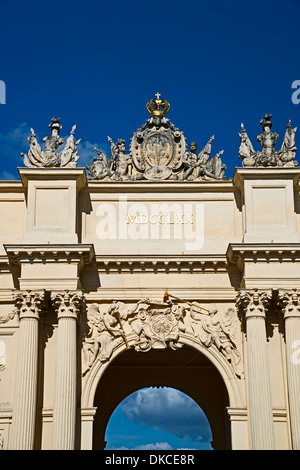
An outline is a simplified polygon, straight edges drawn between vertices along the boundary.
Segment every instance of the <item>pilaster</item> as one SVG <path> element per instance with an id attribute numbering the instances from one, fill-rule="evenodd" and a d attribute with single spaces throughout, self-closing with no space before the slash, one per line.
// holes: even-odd
<path id="1" fill-rule="evenodd" d="M 20 324 L 18 343 L 18 355 L 15 384 L 13 408 L 12 429 L 9 444 L 10 450 L 33 450 L 34 446 L 36 413 L 37 403 L 37 381 L 38 359 L 38 334 L 40 314 L 42 309 L 45 295 L 44 291 L 19 291 L 14 294 L 16 308 L 18 312 Z"/>
<path id="2" fill-rule="evenodd" d="M 267 348 L 266 327 L 265 323 L 266 309 L 270 301 L 270 292 L 254 290 L 252 291 L 240 291 L 237 301 L 237 306 L 244 315 L 246 320 L 247 350 L 247 373 L 248 395 L 248 403 L 251 446 L 251 450 L 273 450 L 275 445 L 274 440 L 274 434 L 270 378 Z"/>
<path id="3" fill-rule="evenodd" d="M 75 446 L 76 414 L 77 365 L 77 319 L 80 311 L 82 299 L 82 291 L 67 291 L 52 292 L 51 298 L 56 309 L 58 320 L 57 359 L 56 368 L 56 375 L 54 396 L 53 415 L 52 450 L 74 450 Z"/>
<path id="4" fill-rule="evenodd" d="M 300 348 L 300 289 L 293 289 L 288 291 L 280 290 L 278 296 L 280 305 L 283 310 L 284 315 L 285 329 L 286 354 L 287 374 L 288 398 L 289 402 L 292 442 L 293 450 L 300 450 L 300 404 L 299 400 L 300 386 L 300 360 L 299 356 Z"/>

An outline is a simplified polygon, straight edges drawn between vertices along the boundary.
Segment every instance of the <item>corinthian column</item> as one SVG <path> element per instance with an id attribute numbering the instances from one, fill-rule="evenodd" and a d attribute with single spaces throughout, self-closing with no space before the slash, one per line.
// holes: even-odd
<path id="1" fill-rule="evenodd" d="M 34 446 L 37 399 L 37 382 L 38 360 L 38 334 L 40 313 L 43 306 L 44 296 L 44 291 L 20 291 L 15 294 L 15 303 L 19 318 L 20 324 L 18 340 L 18 349 L 16 373 L 14 397 L 12 422 L 9 446 L 10 450 L 33 450 Z"/>
<path id="2" fill-rule="evenodd" d="M 279 303 L 283 309 L 284 314 L 285 326 L 286 355 L 288 392 L 290 419 L 292 439 L 292 445 L 294 450 L 300 450 L 300 403 L 299 399 L 300 389 L 300 360 L 299 356 L 300 348 L 300 291 L 296 289 L 289 291 L 279 291 Z"/>
<path id="3" fill-rule="evenodd" d="M 247 372 L 248 394 L 248 405 L 251 440 L 251 446 L 253 450 L 270 450 L 274 449 L 274 435 L 270 380 L 267 347 L 266 329 L 265 320 L 265 310 L 270 300 L 267 293 L 255 290 L 240 292 L 237 303 L 238 307 L 243 311 L 246 319 L 247 353 Z"/>
<path id="4" fill-rule="evenodd" d="M 80 308 L 82 297 L 82 292 L 76 292 L 65 291 L 63 292 L 53 292 L 51 297 L 57 312 L 58 322 L 57 356 L 56 373 L 56 379 L 54 395 L 53 416 L 53 423 L 52 446 L 53 450 L 74 450 L 75 446 L 76 414 L 76 396 L 77 374 L 77 319 Z"/>

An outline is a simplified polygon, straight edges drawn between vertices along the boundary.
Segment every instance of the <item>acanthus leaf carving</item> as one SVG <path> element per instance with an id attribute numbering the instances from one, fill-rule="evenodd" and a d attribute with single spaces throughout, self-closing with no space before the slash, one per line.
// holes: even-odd
<path id="1" fill-rule="evenodd" d="M 238 294 L 236 302 L 237 308 L 244 314 L 246 318 L 249 317 L 265 317 L 266 311 L 270 304 L 272 298 L 271 293 L 265 291 L 261 291 L 257 289 L 241 291 Z"/>
<path id="2" fill-rule="evenodd" d="M 279 307 L 283 310 L 285 318 L 292 317 L 294 316 L 299 317 L 300 315 L 300 293 L 298 289 L 292 289 L 290 290 L 279 290 L 278 295 L 278 301 Z"/>
<path id="3" fill-rule="evenodd" d="M 45 297 L 46 294 L 44 290 L 38 291 L 27 290 L 25 291 L 18 291 L 14 292 L 13 296 L 15 301 L 15 310 L 14 312 L 18 314 L 19 318 L 30 317 L 35 318 L 39 320 L 40 314 L 44 307 Z"/>
<path id="4" fill-rule="evenodd" d="M 63 291 L 55 291 L 51 292 L 51 298 L 52 302 L 57 314 L 58 318 L 65 317 L 72 317 L 77 319 L 79 313 L 82 307 L 83 295 L 82 291 L 75 291 L 65 290 Z"/>

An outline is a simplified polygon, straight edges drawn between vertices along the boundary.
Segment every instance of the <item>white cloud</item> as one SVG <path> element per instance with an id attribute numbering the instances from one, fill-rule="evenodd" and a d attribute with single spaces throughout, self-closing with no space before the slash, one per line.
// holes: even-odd
<path id="1" fill-rule="evenodd" d="M 12 173 L 6 171 L 2 171 L 1 173 L 0 171 L 0 180 L 5 180 L 7 181 L 14 180 L 18 179 L 16 175 Z"/>
<path id="2" fill-rule="evenodd" d="M 211 433 L 209 425 L 203 412 L 200 408 L 191 398 L 179 391 L 171 388 L 160 388 L 158 389 L 151 388 L 140 390 L 125 399 L 121 406 L 122 411 L 126 418 L 142 425 L 154 427 L 156 429 L 169 432 L 179 437 L 188 437 L 201 442 L 209 442 L 211 439 Z"/>
<path id="3" fill-rule="evenodd" d="M 19 153 L 28 153 L 29 147 L 28 138 L 30 135 L 30 126 L 26 122 L 22 122 L 5 132 L 0 134 L 0 148 L 1 166 L 0 179 L 8 180 L 9 179 L 19 179 L 17 167 L 23 167 L 23 161 Z M 108 156 L 110 156 L 110 145 L 108 141 L 106 142 L 94 143 L 87 140 L 81 140 L 78 146 L 78 150 L 79 158 L 76 165 L 79 167 L 85 168 L 86 164 L 90 164 L 97 155 L 96 151 L 93 148 L 96 147 L 103 151 Z M 41 148 L 44 149 L 43 136 L 40 136 L 36 129 L 34 129 Z M 76 131 L 75 136 L 76 140 L 80 138 L 80 137 Z M 62 136 L 65 142 L 69 135 Z M 63 149 L 63 145 L 57 150 L 59 151 Z"/>
<path id="4" fill-rule="evenodd" d="M 22 160 L 20 156 L 20 152 L 26 153 L 28 146 L 28 137 L 30 133 L 29 125 L 24 122 L 17 125 L 16 127 L 9 130 L 5 133 L 0 133 L 0 146 L 1 168 L 2 172 L 0 176 L 2 180 L 3 179 L 19 179 L 17 175 L 17 167 L 23 166 Z"/>
<path id="5" fill-rule="evenodd" d="M 107 447 L 106 451 L 107 450 L 173 450 L 173 449 L 169 443 L 165 442 L 158 442 L 156 443 L 151 443 L 140 445 L 137 446 L 129 449 L 129 448 L 123 446 L 117 447 Z"/>
<path id="6" fill-rule="evenodd" d="M 134 448 L 133 450 L 173 450 L 173 448 L 166 442 L 160 442 L 158 443 L 152 443 L 148 444 L 140 445 Z"/>
<path id="7" fill-rule="evenodd" d="M 81 141 L 79 145 L 78 146 L 78 150 L 79 158 L 77 162 L 77 166 L 83 168 L 87 164 L 91 164 L 92 160 L 96 157 L 98 156 L 96 151 L 94 150 L 94 146 L 104 152 L 107 156 L 110 156 L 110 146 L 108 142 L 107 143 L 101 142 L 103 143 L 93 143 L 87 140 L 84 141 Z"/>
<path id="8" fill-rule="evenodd" d="M 12 148 L 19 148 L 21 152 L 28 144 L 28 138 L 30 131 L 29 125 L 25 122 L 17 124 L 17 126 L 9 130 L 5 133 L 0 133 L 0 138 L 1 152 L 3 148 L 5 151 Z"/>

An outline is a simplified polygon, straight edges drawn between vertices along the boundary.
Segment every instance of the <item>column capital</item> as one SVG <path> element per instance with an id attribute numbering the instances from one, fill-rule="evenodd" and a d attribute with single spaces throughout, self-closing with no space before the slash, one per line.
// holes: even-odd
<path id="1" fill-rule="evenodd" d="M 267 310 L 271 301 L 272 295 L 271 291 L 264 291 L 256 289 L 250 290 L 241 290 L 238 294 L 236 302 L 237 309 L 244 315 L 246 319 L 253 318 L 265 318 Z"/>
<path id="2" fill-rule="evenodd" d="M 295 289 L 286 290 L 282 289 L 278 290 L 278 302 L 279 306 L 282 310 L 284 315 L 284 319 L 291 318 L 300 318 L 300 290 L 295 288 Z"/>
<path id="3" fill-rule="evenodd" d="M 13 292 L 13 297 L 15 301 L 16 313 L 18 313 L 20 320 L 24 318 L 33 318 L 39 320 L 41 312 L 44 306 L 45 298 L 45 290 L 21 290 Z"/>
<path id="4" fill-rule="evenodd" d="M 56 310 L 57 315 L 58 319 L 63 318 L 70 318 L 77 319 L 81 308 L 84 297 L 83 292 L 79 290 L 73 291 L 67 290 L 62 291 L 53 291 L 51 294 L 51 299 Z"/>

